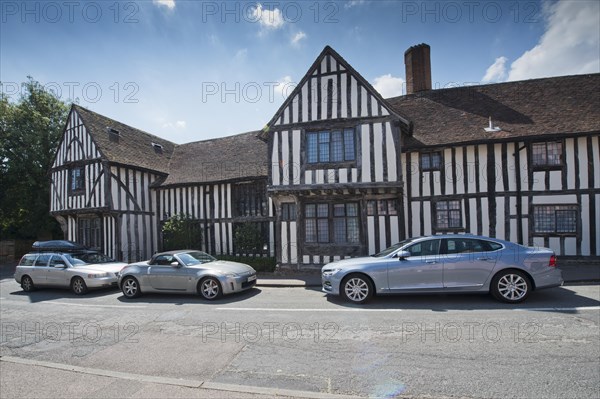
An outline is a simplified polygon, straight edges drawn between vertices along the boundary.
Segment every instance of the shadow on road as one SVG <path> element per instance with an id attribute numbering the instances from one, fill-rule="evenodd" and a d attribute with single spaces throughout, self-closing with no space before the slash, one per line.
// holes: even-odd
<path id="1" fill-rule="evenodd" d="M 114 294 L 117 290 L 117 288 L 107 288 L 90 290 L 87 294 L 81 295 L 77 295 L 68 289 L 52 288 L 41 288 L 31 292 L 19 291 L 12 292 L 8 295 L 27 297 L 31 303 L 35 303 L 60 299 L 75 298 L 83 299 L 88 298 L 96 298 Z"/>
<path id="2" fill-rule="evenodd" d="M 363 305 L 358 305 L 347 302 L 342 297 L 327 295 L 326 298 L 329 303 L 346 308 L 369 309 L 387 309 L 428 310 L 442 312 L 453 310 L 510 310 L 514 309 L 525 310 L 534 310 L 545 309 L 562 313 L 577 313 L 576 308 L 581 307 L 600 306 L 600 301 L 578 295 L 568 287 L 561 287 L 537 291 L 532 292 L 525 302 L 517 304 L 508 304 L 497 301 L 488 294 L 414 294 L 382 295 L 374 297 L 371 301 Z"/>
<path id="3" fill-rule="evenodd" d="M 117 298 L 118 302 L 131 304 L 140 303 L 152 303 L 169 304 L 182 305 L 197 302 L 206 305 L 221 305 L 239 302 L 250 298 L 260 294 L 261 290 L 258 288 L 253 288 L 249 290 L 224 296 L 219 299 L 211 301 L 206 300 L 199 295 L 185 294 L 161 294 L 153 293 L 143 294 L 137 298 L 129 299 L 122 295 Z"/>

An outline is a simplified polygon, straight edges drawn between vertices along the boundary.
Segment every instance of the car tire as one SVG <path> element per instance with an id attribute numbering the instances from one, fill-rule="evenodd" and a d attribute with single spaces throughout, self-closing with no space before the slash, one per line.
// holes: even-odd
<path id="1" fill-rule="evenodd" d="M 517 270 L 507 270 L 499 273 L 492 279 L 491 288 L 491 293 L 497 300 L 508 303 L 518 303 L 524 301 L 529 295 L 532 289 L 532 285 L 529 278 L 524 273 Z"/>
<path id="2" fill-rule="evenodd" d="M 71 282 L 71 291 L 77 295 L 82 295 L 88 292 L 88 289 L 86 284 L 82 277 L 74 277 Z"/>
<path id="3" fill-rule="evenodd" d="M 213 300 L 217 299 L 222 296 L 222 289 L 220 283 L 217 278 L 211 277 L 204 277 L 198 285 L 198 292 L 204 299 L 209 300 Z"/>
<path id="4" fill-rule="evenodd" d="M 28 275 L 24 275 L 21 279 L 21 286 L 23 290 L 23 291 L 28 292 L 34 291 L 35 289 L 35 287 L 33 281 Z"/>
<path id="5" fill-rule="evenodd" d="M 139 282 L 133 277 L 129 276 L 124 278 L 121 285 L 121 289 L 123 293 L 126 298 L 131 299 L 138 297 L 141 293 Z"/>
<path id="6" fill-rule="evenodd" d="M 340 291 L 343 297 L 348 301 L 353 303 L 362 304 L 368 302 L 373 297 L 374 291 L 374 287 L 372 281 L 366 276 L 362 274 L 352 274 L 347 276 L 343 279 L 340 287 Z"/>

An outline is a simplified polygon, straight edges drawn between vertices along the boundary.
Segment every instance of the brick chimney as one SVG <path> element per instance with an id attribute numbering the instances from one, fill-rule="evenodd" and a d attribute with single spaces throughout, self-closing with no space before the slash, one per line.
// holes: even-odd
<path id="1" fill-rule="evenodd" d="M 424 43 L 410 47 L 404 54 L 406 75 L 406 94 L 411 94 L 427 90 L 431 90 L 432 86 L 431 79 L 430 50 L 430 46 Z"/>

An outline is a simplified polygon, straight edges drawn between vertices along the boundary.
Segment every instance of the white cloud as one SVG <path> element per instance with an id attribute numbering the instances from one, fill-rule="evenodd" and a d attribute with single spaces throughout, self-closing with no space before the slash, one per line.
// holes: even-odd
<path id="1" fill-rule="evenodd" d="M 291 44 L 294 45 L 298 45 L 300 41 L 306 38 L 308 36 L 302 31 L 300 31 L 294 35 L 291 41 Z"/>
<path id="2" fill-rule="evenodd" d="M 246 59 L 247 57 L 248 52 L 247 48 L 243 48 L 243 49 L 238 50 L 233 58 L 237 61 L 242 61 Z"/>
<path id="3" fill-rule="evenodd" d="M 252 9 L 251 16 L 253 20 L 258 22 L 263 27 L 271 29 L 277 29 L 282 27 L 284 23 L 284 19 L 281 10 L 275 7 L 272 9 L 264 9 L 262 4 L 258 3 L 256 7 Z"/>
<path id="4" fill-rule="evenodd" d="M 175 123 L 169 122 L 163 123 L 162 126 L 164 128 L 173 129 L 171 128 L 180 129 L 184 129 L 188 126 L 187 125 L 186 121 L 176 121 Z"/>
<path id="5" fill-rule="evenodd" d="M 547 29 L 536 46 L 527 51 L 511 64 L 511 68 L 508 77 L 509 81 L 543 77 L 588 73 L 600 71 L 600 26 L 598 22 L 600 18 L 600 2 L 594 1 L 561 1 L 550 5 L 547 9 Z"/>
<path id="6" fill-rule="evenodd" d="M 394 77 L 390 74 L 386 74 L 375 78 L 373 82 L 373 86 L 384 98 L 388 98 L 402 95 L 404 90 L 405 84 L 405 80 L 398 77 Z"/>
<path id="7" fill-rule="evenodd" d="M 367 2 L 364 0 L 349 0 L 351 1 L 347 1 L 344 5 L 345 8 L 348 9 L 357 6 L 365 4 Z"/>
<path id="8" fill-rule="evenodd" d="M 486 83 L 504 81 L 506 78 L 507 73 L 506 72 L 506 62 L 509 60 L 503 56 L 497 58 L 493 64 L 487 69 L 485 75 L 482 79 L 482 82 Z"/>
<path id="9" fill-rule="evenodd" d="M 277 85 L 274 86 L 274 89 L 275 93 L 281 96 L 285 99 L 289 95 L 291 94 L 294 89 L 297 85 L 294 81 L 293 83 L 292 80 L 290 76 L 285 76 L 277 81 Z"/>
<path id="10" fill-rule="evenodd" d="M 175 0 L 153 0 L 153 4 L 164 7 L 166 7 L 171 10 L 175 8 L 176 4 L 175 5 Z"/>

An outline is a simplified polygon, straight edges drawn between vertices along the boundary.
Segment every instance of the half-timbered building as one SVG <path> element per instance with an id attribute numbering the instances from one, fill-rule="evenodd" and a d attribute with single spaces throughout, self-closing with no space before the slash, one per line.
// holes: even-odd
<path id="1" fill-rule="evenodd" d="M 279 264 L 299 268 L 312 268 L 337 259 L 375 253 L 406 237 L 450 232 L 482 234 L 525 244 L 548 246 L 561 256 L 599 257 L 600 251 L 600 74 L 582 75 L 432 90 L 429 46 L 423 44 L 409 48 L 405 54 L 407 95 L 385 99 L 335 50 L 327 46 L 262 131 L 178 145 L 74 105 L 52 168 L 52 214 L 61 222 L 66 238 L 99 248 L 115 258 L 131 261 L 148 257 L 161 247 L 161 224 L 174 215 L 185 214 L 197 221 L 203 232 L 201 248 L 215 254 L 240 254 L 233 238 L 239 225 L 252 222 L 262 233 L 264 245 L 259 254 L 276 256 Z"/>
<path id="2" fill-rule="evenodd" d="M 262 233 L 265 245 L 258 253 L 262 255 L 274 251 L 272 218 L 273 208 L 266 194 L 266 144 L 253 132 L 225 138 L 178 145 L 75 105 L 70 112 L 63 136 L 51 172 L 51 213 L 61 224 L 66 238 L 100 250 L 112 257 L 126 261 L 136 261 L 148 258 L 162 246 L 161 225 L 171 216 L 184 215 L 196 220 L 202 230 L 203 242 L 197 246 L 215 254 L 235 254 L 233 235 L 235 228 L 241 223 L 255 223 Z"/>
<path id="3" fill-rule="evenodd" d="M 158 222 L 156 197 L 149 188 L 168 175 L 168 165 L 174 149 L 173 143 L 95 113 L 74 104 L 69 114 L 63 137 L 59 145 L 51 171 L 51 214 L 60 222 L 66 238 L 101 250 L 109 256 L 127 261 L 136 261 L 148 257 L 156 250 L 158 241 Z"/>

